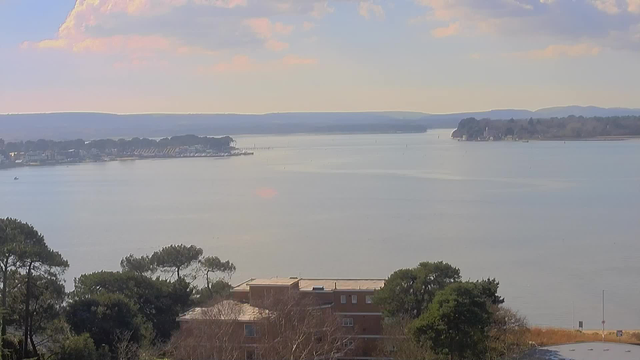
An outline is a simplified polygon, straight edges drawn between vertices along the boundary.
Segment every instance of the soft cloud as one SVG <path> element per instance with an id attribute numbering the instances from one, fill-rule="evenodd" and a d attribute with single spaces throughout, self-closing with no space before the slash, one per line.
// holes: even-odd
<path id="1" fill-rule="evenodd" d="M 228 8 L 230 9 L 235 7 L 240 6 L 244 7 L 247 6 L 247 0 L 194 0 L 195 3 L 201 5 L 211 5 L 224 8 Z M 178 3 L 181 0 L 177 0 Z"/>
<path id="2" fill-rule="evenodd" d="M 635 14 L 640 14 L 640 0 L 627 0 L 628 4 L 628 11 Z"/>
<path id="3" fill-rule="evenodd" d="M 303 24 L 303 29 L 304 31 L 308 31 L 314 28 L 316 25 L 312 22 L 305 21 Z"/>
<path id="4" fill-rule="evenodd" d="M 259 37 L 265 39 L 269 39 L 275 34 L 279 34 L 288 35 L 293 31 L 294 27 L 290 25 L 285 25 L 279 22 L 274 24 L 267 18 L 252 18 L 244 21 L 245 24 L 250 27 L 253 32 Z"/>
<path id="5" fill-rule="evenodd" d="M 602 49 L 600 47 L 590 44 L 579 44 L 577 45 L 552 45 L 544 49 L 523 52 L 512 54 L 518 57 L 533 59 L 548 59 L 562 57 L 576 57 L 595 56 L 599 55 Z"/>
<path id="6" fill-rule="evenodd" d="M 619 9 L 617 4 L 617 0 L 592 0 L 593 5 L 598 9 L 608 14 L 613 15 L 620 13 L 620 9 Z"/>
<path id="7" fill-rule="evenodd" d="M 274 24 L 272 21 L 267 18 L 252 18 L 244 21 L 245 24 L 250 27 L 254 34 L 259 38 L 265 40 L 264 47 L 273 51 L 281 51 L 288 48 L 290 44 L 273 39 L 274 34 L 286 35 L 290 34 L 293 30 L 294 27 L 290 25 L 286 25 L 282 23 L 278 22 Z"/>
<path id="8" fill-rule="evenodd" d="M 247 56 L 243 55 L 237 55 L 232 58 L 229 62 L 218 63 L 209 69 L 204 69 L 205 71 L 210 70 L 217 73 L 232 72 L 243 72 L 250 71 L 256 69 L 257 65 L 254 60 Z"/>
<path id="9" fill-rule="evenodd" d="M 382 6 L 375 4 L 371 1 L 360 1 L 358 9 L 360 15 L 367 19 L 370 19 L 372 15 L 380 19 L 384 18 L 385 14 Z"/>
<path id="10" fill-rule="evenodd" d="M 310 13 L 310 15 L 318 19 L 320 19 L 329 14 L 333 13 L 335 10 L 335 8 L 330 7 L 328 1 L 323 1 L 325 2 L 317 2 L 313 4 L 313 9 Z"/>
<path id="11" fill-rule="evenodd" d="M 456 22 L 448 25 L 449 26 L 437 28 L 432 30 L 431 33 L 433 37 L 440 38 L 452 36 L 458 34 L 460 31 L 460 22 Z"/>
<path id="12" fill-rule="evenodd" d="M 414 24 L 423 23 L 458 23 L 471 34 L 487 34 L 508 37 L 520 37 L 524 39 L 536 38 L 555 42 L 559 41 L 572 43 L 581 42 L 593 43 L 602 48 L 627 49 L 640 50 L 640 43 L 634 40 L 633 30 L 640 22 L 635 13 L 640 13 L 640 0 L 471 0 L 414 0 L 415 3 L 426 8 L 427 12 L 422 16 L 413 18 L 410 22 Z M 447 33 L 443 26 L 441 31 Z"/>
<path id="13" fill-rule="evenodd" d="M 282 63 L 286 65 L 307 65 L 316 64 L 317 60 L 316 59 L 308 58 L 302 58 L 298 56 L 293 55 L 289 55 L 282 59 Z"/>
<path id="14" fill-rule="evenodd" d="M 275 51 L 281 51 L 289 48 L 289 44 L 287 43 L 278 41 L 274 39 L 270 39 L 265 43 L 265 47 L 270 50 Z"/>

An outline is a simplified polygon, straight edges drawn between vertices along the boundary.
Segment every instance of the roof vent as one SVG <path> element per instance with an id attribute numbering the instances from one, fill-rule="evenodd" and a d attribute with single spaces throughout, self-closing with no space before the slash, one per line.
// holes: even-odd
<path id="1" fill-rule="evenodd" d="M 312 289 L 314 291 L 322 291 L 324 290 L 324 286 L 313 286 Z"/>

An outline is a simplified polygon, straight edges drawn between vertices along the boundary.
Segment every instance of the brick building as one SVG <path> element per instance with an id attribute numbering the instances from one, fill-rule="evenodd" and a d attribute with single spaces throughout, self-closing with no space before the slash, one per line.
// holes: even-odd
<path id="1" fill-rule="evenodd" d="M 294 294 L 303 299 L 308 299 L 324 309 L 339 317 L 344 333 L 348 336 L 347 345 L 351 350 L 341 358 L 348 359 L 357 359 L 361 360 L 374 359 L 378 343 L 382 335 L 382 314 L 380 308 L 373 303 L 374 292 L 384 286 L 384 279 L 318 279 L 296 278 L 273 278 L 269 279 L 250 279 L 234 287 L 231 292 L 231 299 L 223 302 L 224 306 L 233 306 L 237 314 L 233 316 L 242 324 L 243 342 L 247 347 L 254 343 L 252 339 L 256 337 L 256 332 L 253 324 L 264 307 L 265 299 L 275 296 L 290 294 Z M 182 323 L 200 320 L 204 318 L 203 313 L 207 309 L 193 309 L 179 318 Z M 244 360 L 253 360 L 255 356 L 252 350 L 248 351 Z M 215 315 L 217 319 L 226 315 Z"/>

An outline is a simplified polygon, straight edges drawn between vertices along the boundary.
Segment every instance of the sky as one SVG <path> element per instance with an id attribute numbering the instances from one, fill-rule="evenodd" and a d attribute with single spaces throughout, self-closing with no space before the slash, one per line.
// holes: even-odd
<path id="1" fill-rule="evenodd" d="M 122 113 L 257 113 L 303 111 L 414 111 L 441 113 L 507 108 L 536 109 L 549 106 L 590 105 L 609 107 L 640 107 L 640 0 L 0 0 L 0 113 L 87 111 Z"/>

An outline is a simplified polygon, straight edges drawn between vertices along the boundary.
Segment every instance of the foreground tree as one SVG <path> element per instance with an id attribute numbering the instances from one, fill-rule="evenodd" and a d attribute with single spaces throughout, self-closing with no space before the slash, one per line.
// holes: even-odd
<path id="1" fill-rule="evenodd" d="M 216 297 L 225 297 L 232 288 L 228 281 L 235 272 L 236 268 L 235 265 L 228 260 L 222 261 L 218 256 L 211 256 L 201 259 L 199 265 L 205 281 L 205 287 L 201 289 L 199 303 L 205 303 L 212 300 Z"/>
<path id="2" fill-rule="evenodd" d="M 0 219 L 0 270 L 2 278 L 1 301 L 0 322 L 2 323 L 0 333 L 1 338 L 4 339 L 7 334 L 6 315 L 6 310 L 8 306 L 8 295 L 9 283 L 11 280 L 12 270 L 17 269 L 20 251 L 19 248 L 20 233 L 32 230 L 29 225 L 16 219 L 8 218 Z M 12 274 L 17 274 L 17 271 Z"/>
<path id="3" fill-rule="evenodd" d="M 37 312 L 32 309 L 32 301 L 42 299 L 44 295 L 37 290 L 37 283 L 48 284 L 59 282 L 60 277 L 68 267 L 68 262 L 57 252 L 50 249 L 46 243 L 44 238 L 32 225 L 13 219 L 8 218 L 0 220 L 0 260 L 3 280 L 2 284 L 2 309 L 20 309 L 21 322 L 23 333 L 21 349 L 24 356 L 28 356 L 32 353 L 38 357 L 38 352 L 34 337 L 34 320 Z M 23 295 L 18 298 L 14 297 L 14 304 L 8 304 L 8 287 L 12 281 L 15 287 L 21 287 Z M 6 316 L 3 314 L 3 322 L 2 336 L 6 335 Z M 12 316 L 18 316 L 14 312 Z"/>
<path id="4" fill-rule="evenodd" d="M 414 319 L 406 317 L 400 317 L 396 318 L 387 318 L 384 323 L 383 330 L 383 335 L 376 353 L 376 357 L 397 360 L 431 360 L 436 356 L 423 344 L 416 342 L 411 336 L 409 330 Z"/>
<path id="5" fill-rule="evenodd" d="M 106 346 L 112 354 L 116 354 L 119 337 L 119 333 L 130 333 L 129 340 L 135 344 L 140 344 L 143 339 L 143 334 L 144 320 L 139 317 L 134 304 L 121 295 L 113 294 L 103 294 L 98 296 L 76 300 L 70 303 L 67 308 L 66 319 L 73 332 L 77 334 L 87 333 L 93 341 L 96 347 Z"/>
<path id="6" fill-rule="evenodd" d="M 121 260 L 120 265 L 123 272 L 131 272 L 135 273 L 139 275 L 143 275 L 152 276 L 157 270 L 156 266 L 152 263 L 149 256 L 143 256 L 137 257 L 131 254 Z"/>
<path id="7" fill-rule="evenodd" d="M 28 335 L 30 344 L 35 355 L 40 354 L 40 348 L 49 349 L 56 340 L 56 336 L 53 332 L 62 318 L 63 304 L 66 297 L 65 287 L 61 280 L 57 277 L 48 277 L 41 275 L 35 275 L 31 281 L 32 290 L 28 317 L 29 321 Z M 19 274 L 15 278 L 13 282 L 8 311 L 9 315 L 8 324 L 19 327 L 22 322 L 22 317 L 25 312 L 27 276 Z"/>
<path id="8" fill-rule="evenodd" d="M 193 291 L 187 283 L 183 281 L 170 282 L 165 280 L 155 279 L 132 272 L 111 272 L 103 271 L 84 275 L 75 280 L 75 290 L 69 295 L 73 301 L 111 294 L 120 295 L 136 306 L 135 312 L 151 325 L 155 335 L 154 342 L 163 342 L 169 340 L 172 332 L 176 330 L 178 325 L 176 320 L 179 315 L 191 306 L 191 298 Z"/>
<path id="9" fill-rule="evenodd" d="M 39 233 L 32 237 L 23 237 L 24 246 L 21 256 L 21 266 L 25 271 L 24 277 L 25 281 L 24 322 L 24 347 L 23 354 L 29 354 L 29 346 L 30 344 L 34 353 L 38 357 L 37 347 L 33 339 L 33 331 L 32 327 L 33 315 L 31 307 L 31 303 L 34 297 L 34 277 L 39 276 L 46 278 L 57 279 L 62 275 L 69 265 L 67 261 L 57 252 L 50 249 L 46 244 L 43 237 Z"/>
<path id="10" fill-rule="evenodd" d="M 509 359 L 515 358 L 529 349 L 529 342 L 530 330 L 525 318 L 509 308 L 502 306 L 492 306 L 492 318 L 490 327 L 488 331 L 488 353 L 487 360 Z"/>
<path id="11" fill-rule="evenodd" d="M 492 315 L 489 302 L 480 286 L 476 283 L 467 282 L 453 284 L 437 294 L 425 313 L 420 316 L 411 326 L 411 333 L 415 342 L 428 348 L 436 354 L 446 356 L 453 360 L 474 359 L 481 359 L 486 358 L 488 351 L 488 329 L 491 324 Z"/>
<path id="12" fill-rule="evenodd" d="M 409 269 L 402 269 L 395 272 L 389 277 L 384 286 L 376 295 L 375 302 L 383 308 L 386 316 L 391 317 L 401 317 L 418 318 L 429 305 L 438 291 L 442 290 L 450 284 L 461 281 L 460 270 L 447 263 L 441 262 L 422 262 L 417 267 Z"/>
<path id="13" fill-rule="evenodd" d="M 189 246 L 184 245 L 171 245 L 154 252 L 150 258 L 150 262 L 159 269 L 170 274 L 170 277 L 176 276 L 178 280 L 182 279 L 184 273 L 189 271 L 193 265 L 197 264 L 203 254 L 203 250 L 200 248 L 193 245 Z M 193 274 L 188 274 L 192 277 L 193 277 Z"/>
<path id="14" fill-rule="evenodd" d="M 96 349 L 93 341 L 87 333 L 81 335 L 68 338 L 61 346 L 53 358 L 57 360 L 109 360 L 109 354 L 99 356 L 101 355 Z"/>

